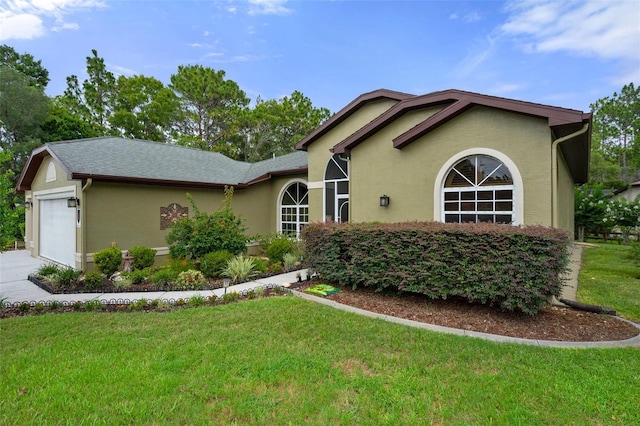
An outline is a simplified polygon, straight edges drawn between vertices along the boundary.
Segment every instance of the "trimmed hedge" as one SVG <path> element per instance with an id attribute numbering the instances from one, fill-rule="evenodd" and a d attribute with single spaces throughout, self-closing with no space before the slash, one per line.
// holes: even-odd
<path id="1" fill-rule="evenodd" d="M 537 226 L 531 227 L 518 227 L 490 224 L 449 224 L 430 222 L 413 222 L 393 224 L 308 224 L 302 234 L 308 265 L 326 280 L 343 285 L 373 287 L 379 290 L 389 288 L 425 294 L 433 298 L 462 297 L 472 302 L 499 306 L 503 310 L 535 314 L 550 301 L 551 296 L 559 297 L 563 286 L 561 275 L 568 267 L 570 235 L 562 230 Z"/>

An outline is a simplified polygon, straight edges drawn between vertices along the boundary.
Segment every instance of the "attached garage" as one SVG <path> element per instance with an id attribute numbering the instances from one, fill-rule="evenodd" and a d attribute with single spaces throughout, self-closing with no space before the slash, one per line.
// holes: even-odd
<path id="1" fill-rule="evenodd" d="M 67 200 L 69 196 L 65 195 L 63 199 L 60 194 L 52 194 L 47 197 L 38 198 L 39 210 L 39 228 L 40 256 L 59 263 L 75 267 L 76 237 L 76 209 L 67 207 Z M 49 198 L 53 196 L 57 198 Z"/>

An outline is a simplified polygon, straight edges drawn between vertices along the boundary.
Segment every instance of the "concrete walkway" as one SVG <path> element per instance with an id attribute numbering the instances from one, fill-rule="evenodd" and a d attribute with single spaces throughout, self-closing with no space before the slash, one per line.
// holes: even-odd
<path id="1" fill-rule="evenodd" d="M 224 294 L 224 289 L 193 291 L 106 293 L 51 294 L 27 280 L 28 275 L 35 271 L 47 261 L 32 258 L 26 250 L 0 253 L 0 300 L 4 298 L 6 303 L 60 301 L 65 302 L 96 300 L 119 303 L 127 303 L 143 298 L 150 300 L 160 299 L 169 301 L 188 298 L 197 295 L 209 296 L 213 294 L 220 296 Z M 299 297 L 346 311 L 391 322 L 428 330 L 484 339 L 496 342 L 522 344 L 549 347 L 576 348 L 614 347 L 640 347 L 640 335 L 629 340 L 602 342 L 566 342 L 523 339 L 438 326 L 370 312 L 293 290 L 294 295 Z M 272 286 L 295 282 L 297 271 L 228 287 L 227 292 L 241 292 L 261 286 Z M 563 290 L 562 298 L 575 300 L 577 287 L 577 278 L 581 263 L 582 247 L 578 247 L 572 251 L 570 263 L 571 271 L 567 276 L 568 283 Z M 634 325 L 640 329 L 640 325 L 627 321 Z M 302 275 L 307 276 L 304 269 Z"/>

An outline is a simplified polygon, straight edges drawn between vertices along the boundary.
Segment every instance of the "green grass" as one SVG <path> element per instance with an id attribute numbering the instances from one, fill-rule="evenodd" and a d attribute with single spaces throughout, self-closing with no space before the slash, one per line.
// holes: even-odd
<path id="1" fill-rule="evenodd" d="M 615 309 L 618 315 L 636 322 L 640 322 L 640 266 L 630 258 L 631 246 L 599 243 L 597 247 L 584 248 L 582 262 L 582 268 L 579 275 L 578 300 L 582 302 L 609 307 Z"/>
<path id="2" fill-rule="evenodd" d="M 416 329 L 344 312 L 292 297 L 253 300 L 214 307 L 204 307 L 161 313 L 77 313 L 10 318 L 0 321 L 0 424 L 179 424 L 190 425 L 225 424 L 361 425 L 472 424 L 534 425 L 639 424 L 640 418 L 636 388 L 640 388 L 640 350 L 632 348 L 592 349 L 560 349 L 497 343 Z"/>

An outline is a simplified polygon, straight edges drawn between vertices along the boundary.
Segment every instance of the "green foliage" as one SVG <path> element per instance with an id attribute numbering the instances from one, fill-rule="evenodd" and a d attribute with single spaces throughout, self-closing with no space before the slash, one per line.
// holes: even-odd
<path id="1" fill-rule="evenodd" d="M 109 247 L 111 248 L 106 248 L 94 253 L 94 263 L 96 268 L 101 272 L 108 276 L 113 275 L 119 268 L 122 262 L 122 252 L 116 247 Z"/>
<path id="2" fill-rule="evenodd" d="M 237 301 L 240 299 L 240 295 L 237 291 L 233 291 L 228 293 L 223 294 L 222 299 L 221 297 L 222 303 L 229 303 Z"/>
<path id="3" fill-rule="evenodd" d="M 609 201 L 607 209 L 607 215 L 603 220 L 607 222 L 615 224 L 622 232 L 625 243 L 627 243 L 631 232 L 640 226 L 640 202 L 638 201 L 629 202 L 624 198 L 618 198 Z"/>
<path id="4" fill-rule="evenodd" d="M 255 266 L 255 262 L 253 257 L 245 257 L 241 255 L 228 261 L 226 266 L 222 274 L 222 276 L 230 278 L 234 283 L 244 281 L 256 275 Z"/>
<path id="5" fill-rule="evenodd" d="M 132 267 L 138 270 L 150 267 L 155 263 L 155 256 L 157 252 L 156 250 L 147 247 L 141 246 L 136 246 L 129 249 L 129 253 L 133 259 L 132 263 Z"/>
<path id="6" fill-rule="evenodd" d="M 613 227 L 614 223 L 606 219 L 608 203 L 607 197 L 601 185 L 599 184 L 592 184 L 574 188 L 574 203 L 575 225 L 578 231 L 577 234 L 583 241 L 585 233 L 592 234 L 609 233 Z"/>
<path id="7" fill-rule="evenodd" d="M 194 270 L 190 270 L 179 273 L 174 285 L 173 284 L 173 288 L 177 290 L 196 290 L 203 289 L 207 287 L 207 281 L 204 275 L 200 271 Z"/>
<path id="8" fill-rule="evenodd" d="M 178 273 L 171 268 L 161 268 L 151 275 L 151 280 L 154 285 L 159 286 L 167 286 L 173 283 L 177 279 Z"/>
<path id="9" fill-rule="evenodd" d="M 118 276 L 113 279 L 113 283 L 115 287 L 120 289 L 127 288 L 131 287 L 133 283 L 132 283 L 131 279 L 123 275 L 119 275 L 121 276 Z"/>
<path id="10" fill-rule="evenodd" d="M 51 263 L 49 264 L 44 264 L 37 269 L 36 272 L 37 275 L 43 277 L 48 277 L 56 275 L 61 269 L 61 267 L 56 264 Z"/>
<path id="11" fill-rule="evenodd" d="M 199 211 L 191 196 L 187 194 L 195 213 L 194 218 L 183 218 L 172 225 L 166 238 L 170 246 L 170 255 L 174 258 L 180 258 L 197 259 L 215 251 L 226 250 L 235 255 L 246 252 L 246 238 L 244 234 L 245 228 L 241 219 L 236 217 L 231 207 L 231 201 L 233 193 L 233 188 L 225 188 L 225 199 L 220 209 L 214 213 L 209 214 Z"/>
<path id="12" fill-rule="evenodd" d="M 42 66 L 41 60 L 37 60 L 29 53 L 19 54 L 14 48 L 7 45 L 0 45 L 0 66 L 4 66 L 17 72 L 18 72 L 28 78 L 30 87 L 31 86 L 39 87 L 43 89 L 47 86 L 50 80 L 48 70 Z"/>
<path id="13" fill-rule="evenodd" d="M 54 276 L 54 282 L 59 286 L 64 288 L 68 288 L 73 287 L 77 285 L 80 277 L 82 275 L 82 271 L 70 267 L 66 267 L 58 270 Z"/>
<path id="14" fill-rule="evenodd" d="M 84 309 L 89 312 L 94 311 L 100 311 L 104 309 L 104 306 L 101 301 L 97 300 L 89 300 L 84 303 Z"/>
<path id="15" fill-rule="evenodd" d="M 95 271 L 91 271 L 86 273 L 84 277 L 84 285 L 90 289 L 102 287 L 104 276 L 102 273 Z"/>
<path id="16" fill-rule="evenodd" d="M 14 185 L 13 178 L 15 175 L 12 170 L 7 170 L 3 172 L 5 165 L 9 163 L 11 156 L 10 152 L 0 152 L 0 252 L 9 244 L 16 240 L 22 240 L 24 232 L 24 207 L 15 205 L 19 198 L 14 193 Z"/>
<path id="17" fill-rule="evenodd" d="M 144 269 L 136 269 L 130 272 L 123 272 L 121 275 L 131 280 L 132 284 L 140 284 L 146 281 L 152 274 L 151 268 L 146 268 Z"/>
<path id="18" fill-rule="evenodd" d="M 129 305 L 129 309 L 132 310 L 144 310 L 148 308 L 150 304 L 148 300 L 144 298 L 135 301 Z"/>
<path id="19" fill-rule="evenodd" d="M 175 272 L 177 277 L 178 273 L 193 269 L 196 269 L 196 265 L 194 260 L 190 259 L 180 258 L 170 258 L 170 268 Z"/>
<path id="20" fill-rule="evenodd" d="M 299 261 L 299 257 L 292 253 L 285 253 L 283 257 L 283 265 L 285 270 L 288 271 L 292 270 L 295 268 Z"/>
<path id="21" fill-rule="evenodd" d="M 309 265 L 329 282 L 352 286 L 369 286 L 379 290 L 389 288 L 425 294 L 433 298 L 462 297 L 472 302 L 501 306 L 502 310 L 523 312 L 533 314 L 548 303 L 552 296 L 559 297 L 563 285 L 560 275 L 568 268 L 568 233 L 557 229 L 538 227 L 517 227 L 489 224 L 456 224 L 411 222 L 395 224 L 309 224 L 302 233 Z"/>
<path id="22" fill-rule="evenodd" d="M 194 295 L 188 299 L 188 304 L 193 307 L 197 307 L 205 305 L 207 300 L 204 296 L 200 295 Z"/>
<path id="23" fill-rule="evenodd" d="M 253 257 L 254 263 L 254 269 L 257 273 L 262 274 L 263 274 L 267 273 L 268 269 L 268 261 L 265 259 L 258 257 Z"/>
<path id="24" fill-rule="evenodd" d="M 228 261 L 235 256 L 227 250 L 219 250 L 205 255 L 201 258 L 200 269 L 204 274 L 205 276 L 215 278 L 219 277 L 222 271 L 225 267 Z"/>
<path id="25" fill-rule="evenodd" d="M 295 245 L 294 241 L 287 237 L 282 237 L 274 240 L 270 243 L 266 250 L 266 254 L 271 262 L 283 262 L 283 258 L 285 254 L 289 253 L 293 253 L 295 250 Z"/>

